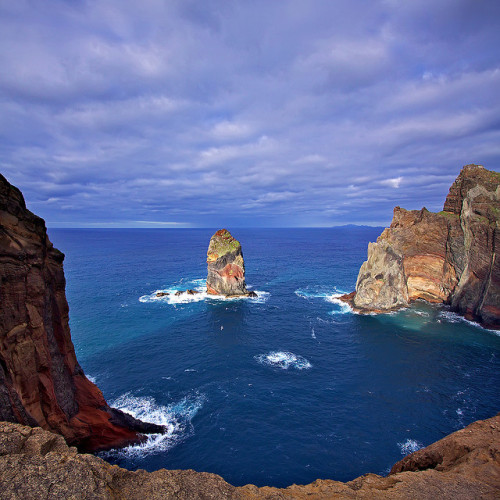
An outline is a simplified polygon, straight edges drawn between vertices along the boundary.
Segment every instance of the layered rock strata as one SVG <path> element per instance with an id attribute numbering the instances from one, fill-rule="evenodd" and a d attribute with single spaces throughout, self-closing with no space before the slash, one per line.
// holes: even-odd
<path id="1" fill-rule="evenodd" d="M 500 247 L 500 173 L 487 170 L 478 165 L 467 165 L 462 170 L 450 189 L 442 212 L 432 213 L 425 209 L 409 211 L 396 206 L 391 226 L 383 231 L 375 243 L 369 243 L 368 258 L 359 271 L 355 294 L 345 298 L 360 312 L 382 312 L 404 306 L 419 298 L 430 302 L 450 304 L 452 309 L 462 314 L 468 319 L 477 321 L 489 328 L 500 328 L 500 262 L 498 254 Z"/>
<path id="2" fill-rule="evenodd" d="M 208 273 L 206 283 L 207 289 L 207 293 L 217 295 L 234 296 L 249 295 L 245 282 L 245 268 L 241 245 L 226 229 L 220 229 L 211 238 L 207 253 L 207 263 Z"/>
<path id="3" fill-rule="evenodd" d="M 63 268 L 64 255 L 52 245 L 48 237 L 44 221 L 28 210 L 21 192 L 0 175 L 0 419 L 42 428 L 62 434 L 69 443 L 85 450 L 94 450 L 110 448 L 142 440 L 140 432 L 162 432 L 162 427 L 140 422 L 121 412 L 108 406 L 100 390 L 88 380 L 77 361 L 69 329 L 69 310 L 65 294 L 65 280 Z"/>
<path id="4" fill-rule="evenodd" d="M 9 423 L 0 423 L 0 490 L 4 499 L 13 499 L 65 498 L 151 500 L 168 498 L 191 499 L 379 499 L 462 500 L 476 498 L 497 500 L 500 496 L 500 415 L 486 420 L 476 422 L 413 454 L 396 463 L 387 478 L 370 473 L 346 483 L 330 480 L 319 480 L 307 485 L 293 485 L 283 489 L 250 485 L 235 487 L 227 483 L 218 475 L 190 470 L 160 470 L 150 473 L 143 470 L 129 471 L 109 464 L 98 457 L 77 453 L 76 449 L 68 447 L 62 437 L 43 430 Z"/>

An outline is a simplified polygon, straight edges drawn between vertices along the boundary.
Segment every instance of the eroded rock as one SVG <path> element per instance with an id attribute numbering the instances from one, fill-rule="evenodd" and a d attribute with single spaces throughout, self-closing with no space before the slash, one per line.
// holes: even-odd
<path id="1" fill-rule="evenodd" d="M 221 229 L 212 236 L 207 253 L 207 262 L 208 272 L 206 284 L 207 288 L 207 293 L 211 294 L 231 296 L 248 295 L 245 282 L 245 269 L 241 245 L 226 229 Z"/>
<path id="2" fill-rule="evenodd" d="M 496 251 L 500 246 L 500 174 L 476 165 L 469 165 L 464 167 L 451 188 L 442 212 L 432 213 L 425 209 L 408 211 L 396 206 L 391 226 L 383 231 L 375 243 L 369 244 L 367 261 L 362 265 L 358 277 L 355 296 L 347 299 L 359 312 L 381 312 L 404 306 L 419 298 L 430 302 L 451 304 L 452 309 L 490 328 L 500 328 L 500 262 Z"/>
<path id="3" fill-rule="evenodd" d="M 2 498 L 9 499 L 69 498 L 151 500 L 170 498 L 187 499 L 377 499 L 407 499 L 412 498 L 424 500 L 497 499 L 500 495 L 500 414 L 487 420 L 478 421 L 407 457 L 395 464 L 387 478 L 369 473 L 346 483 L 330 480 L 318 480 L 307 485 L 293 485 L 283 489 L 250 485 L 234 487 L 215 474 L 187 470 L 129 471 L 109 464 L 98 457 L 77 453 L 76 449 L 68 447 L 61 437 L 38 428 L 34 429 L 16 424 L 0 422 L 0 488 Z"/>

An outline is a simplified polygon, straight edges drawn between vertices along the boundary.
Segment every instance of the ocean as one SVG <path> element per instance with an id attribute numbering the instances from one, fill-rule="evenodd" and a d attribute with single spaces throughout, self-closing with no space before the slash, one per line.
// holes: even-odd
<path id="1" fill-rule="evenodd" d="M 248 287 L 257 292 L 258 298 L 223 300 L 200 295 L 156 298 L 156 292 L 203 288 L 206 271 L 206 252 L 213 229 L 49 229 L 49 238 L 64 253 L 72 337 L 79 362 L 88 376 L 99 386 L 109 403 L 144 420 L 167 425 L 168 434 L 150 436 L 145 444 L 102 454 L 107 461 L 131 469 L 191 469 L 216 473 L 234 485 L 254 484 L 284 487 L 293 483 L 304 484 L 319 478 L 347 481 L 367 472 L 384 474 L 405 455 L 477 420 L 493 416 L 500 410 L 500 335 L 466 321 L 444 307 L 421 303 L 392 314 L 361 316 L 353 313 L 335 297 L 354 289 L 359 267 L 366 258 L 368 241 L 375 241 L 382 228 L 351 227 L 320 229 L 229 229 L 242 244 Z"/>

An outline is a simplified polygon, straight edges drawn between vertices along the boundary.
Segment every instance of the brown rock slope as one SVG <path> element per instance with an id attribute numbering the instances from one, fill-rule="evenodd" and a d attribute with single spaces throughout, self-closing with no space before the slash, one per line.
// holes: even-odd
<path id="1" fill-rule="evenodd" d="M 54 498 L 150 500 L 171 498 L 184 499 L 379 499 L 496 499 L 500 498 L 500 415 L 486 420 L 476 422 L 409 456 L 397 463 L 387 477 L 368 474 L 346 483 L 329 480 L 318 480 L 306 486 L 293 485 L 285 489 L 252 486 L 234 487 L 215 474 L 197 472 L 190 470 L 161 470 L 150 473 L 140 470 L 132 472 L 109 464 L 98 457 L 77 453 L 75 448 L 69 448 L 61 437 L 38 428 L 34 429 L 16 424 L 0 423 L 0 489 L 2 499 L 25 499 Z"/>
<path id="2" fill-rule="evenodd" d="M 68 442 L 86 450 L 93 450 L 113 447 L 141 439 L 136 431 L 161 431 L 159 427 L 146 425 L 108 406 L 100 390 L 87 379 L 77 361 L 70 334 L 63 267 L 64 255 L 53 247 L 48 238 L 44 221 L 27 210 L 22 194 L 0 175 L 0 419 L 43 428 L 62 434 Z"/>
<path id="3" fill-rule="evenodd" d="M 231 296 L 240 295 L 248 295 L 245 282 L 245 269 L 241 245 L 226 229 L 220 229 L 212 236 L 207 253 L 207 293 L 212 294 Z"/>
<path id="4" fill-rule="evenodd" d="M 417 299 L 450 304 L 454 310 L 490 328 L 500 328 L 500 260 L 497 252 L 500 247 L 500 173 L 489 171 L 478 165 L 469 165 L 464 167 L 451 188 L 442 212 L 432 213 L 425 209 L 408 211 L 396 206 L 391 226 L 385 229 L 376 242 L 369 244 L 367 261 L 362 265 L 358 277 L 355 295 L 347 298 L 359 312 L 381 312 L 404 306 Z"/>

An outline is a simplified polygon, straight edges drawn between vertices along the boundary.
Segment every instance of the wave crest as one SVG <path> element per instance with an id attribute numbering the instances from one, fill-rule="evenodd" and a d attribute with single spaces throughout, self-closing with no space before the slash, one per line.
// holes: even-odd
<path id="1" fill-rule="evenodd" d="M 282 351 L 273 351 L 266 354 L 262 354 L 254 357 L 258 362 L 262 364 L 286 370 L 292 368 L 299 370 L 308 369 L 312 367 L 312 364 L 305 358 L 290 352 Z"/>
<path id="2" fill-rule="evenodd" d="M 215 301 L 223 301 L 246 300 L 255 303 L 263 303 L 267 301 L 270 295 L 269 292 L 254 290 L 258 297 L 227 297 L 220 295 L 213 295 L 206 292 L 206 279 L 193 279 L 182 284 L 175 284 L 170 287 L 156 290 L 150 294 L 139 297 L 139 301 L 143 303 L 166 303 L 172 305 L 192 303 L 206 300 Z M 188 293 L 187 289 L 193 290 L 198 293 L 192 294 Z M 179 291 L 180 294 L 176 295 Z"/>
<path id="3" fill-rule="evenodd" d="M 424 447 L 423 444 L 416 440 L 408 438 L 407 440 L 403 442 L 397 443 L 399 448 L 400 448 L 402 454 L 406 456 L 407 455 L 412 453 Z"/>
<path id="4" fill-rule="evenodd" d="M 119 450 L 113 450 L 100 454 L 106 458 L 114 458 L 118 457 L 140 459 L 150 455 L 167 451 L 194 433 L 191 421 L 206 400 L 204 395 L 198 393 L 184 398 L 177 403 L 166 406 L 157 404 L 153 397 L 138 397 L 125 393 L 110 403 L 110 405 L 146 422 L 162 425 L 166 428 L 165 434 L 150 434 L 145 441 L 139 444 L 129 446 Z"/>

